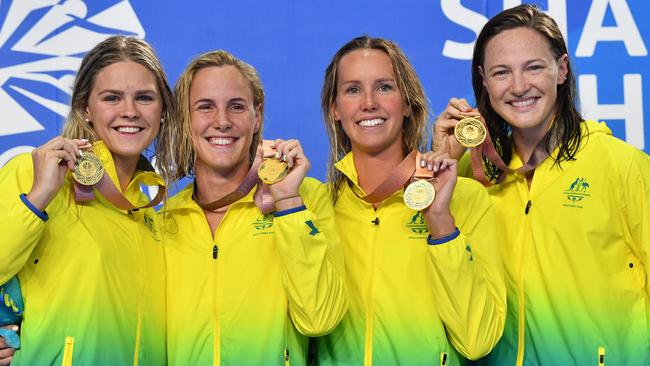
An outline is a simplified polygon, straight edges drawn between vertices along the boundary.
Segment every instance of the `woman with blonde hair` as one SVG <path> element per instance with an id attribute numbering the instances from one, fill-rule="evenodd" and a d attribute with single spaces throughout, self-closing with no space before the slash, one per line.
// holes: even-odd
<path id="1" fill-rule="evenodd" d="M 168 359 L 170 364 L 306 365 L 307 336 L 318 336 L 329 332 L 339 321 L 347 308 L 347 297 L 343 277 L 343 257 L 326 188 L 316 180 L 305 177 L 310 165 L 298 140 L 274 140 L 270 147 L 275 151 L 273 162 L 285 161 L 288 167 L 282 180 L 262 184 L 257 175 L 263 152 L 261 140 L 264 104 L 264 94 L 259 75 L 252 67 L 225 51 L 212 51 L 199 56 L 189 64 L 176 84 L 175 95 L 178 111 L 178 123 L 168 133 L 178 139 L 173 150 L 158 150 L 158 162 L 174 168 L 173 177 L 193 176 L 194 181 L 167 202 L 162 212 L 168 274 Z"/>
<path id="2" fill-rule="evenodd" d="M 140 192 L 140 184 L 155 185 L 164 193 L 163 181 L 141 154 L 156 138 L 160 129 L 173 122 L 172 96 L 160 63 L 152 48 L 145 41 L 123 36 L 113 36 L 95 46 L 83 59 L 73 87 L 71 109 L 62 134 L 28 154 L 18 156 L 0 170 L 0 212 L 4 227 L 0 260 L 0 284 L 17 275 L 25 305 L 21 329 L 21 347 L 14 355 L 11 365 L 90 364 L 126 364 L 159 365 L 165 363 L 165 264 L 161 239 L 150 200 Z"/>
<path id="3" fill-rule="evenodd" d="M 470 180 L 456 177 L 456 161 L 439 154 L 419 160 L 416 153 L 422 147 L 423 135 L 429 111 L 422 87 L 415 72 L 404 54 L 395 43 L 383 39 L 364 36 L 354 39 L 339 49 L 327 69 L 322 94 L 322 107 L 331 147 L 329 174 L 332 198 L 345 256 L 347 280 L 350 287 L 350 310 L 332 333 L 318 340 L 318 358 L 322 365 L 399 364 L 410 365 L 459 364 L 462 357 L 476 359 L 489 352 L 501 335 L 505 314 L 505 287 L 497 253 L 500 240 L 487 194 L 479 184 Z M 416 209 L 406 207 L 404 186 L 413 174 L 416 164 L 420 175 L 434 177 L 435 198 L 428 208 Z"/>

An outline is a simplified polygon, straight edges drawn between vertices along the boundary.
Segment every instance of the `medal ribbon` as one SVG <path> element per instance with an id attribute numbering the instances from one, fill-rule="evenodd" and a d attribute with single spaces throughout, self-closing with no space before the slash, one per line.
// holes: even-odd
<path id="1" fill-rule="evenodd" d="M 102 177 L 95 185 L 83 185 L 74 180 L 75 202 L 87 202 L 95 199 L 93 188 L 97 189 L 107 200 L 117 208 L 123 210 L 127 210 L 131 212 L 141 209 L 156 206 L 163 200 L 167 188 L 163 185 L 158 185 L 158 191 L 155 197 L 148 204 L 141 206 L 135 206 L 125 197 L 115 185 L 105 171 Z M 145 158 L 141 156 L 137 166 L 142 170 L 149 171 L 154 171 L 153 167 Z"/>
<path id="2" fill-rule="evenodd" d="M 215 201 L 208 203 L 201 203 L 196 195 L 196 188 L 193 198 L 202 209 L 209 211 L 214 211 L 218 209 L 229 205 L 239 200 L 247 195 L 255 185 L 258 185 L 253 197 L 256 206 L 266 215 L 274 210 L 274 204 L 268 186 L 262 183 L 257 175 L 257 171 L 264 157 L 275 155 L 275 149 L 271 147 L 272 141 L 268 140 L 264 140 L 258 146 L 254 160 L 249 170 L 244 179 L 236 189 L 225 196 Z"/>
<path id="3" fill-rule="evenodd" d="M 358 195 L 357 196 L 363 200 L 370 203 L 377 203 L 383 201 L 395 192 L 405 186 L 409 182 L 415 171 L 414 166 L 417 166 L 416 155 L 420 153 L 416 150 L 413 150 L 403 159 L 389 176 L 378 186 L 371 192 L 362 197 Z M 356 194 L 355 190 L 352 191 Z"/>
<path id="4" fill-rule="evenodd" d="M 475 178 L 485 186 L 493 185 L 486 177 L 483 167 L 482 157 L 484 156 L 500 170 L 496 183 L 500 183 L 504 179 L 506 175 L 515 172 L 519 172 L 524 174 L 533 170 L 545 159 L 547 155 L 544 144 L 544 139 L 540 140 L 534 149 L 528 161 L 521 167 L 517 169 L 510 169 L 504 162 L 497 152 L 493 144 L 489 131 L 481 115 L 476 117 L 484 126 L 487 134 L 484 142 L 480 145 L 470 149 L 470 154 L 472 169 Z M 551 123 L 549 127 L 553 124 Z"/>
<path id="5" fill-rule="evenodd" d="M 421 159 L 422 155 L 418 150 L 416 155 L 415 162 L 415 171 L 413 175 L 413 180 L 431 180 L 433 177 L 433 171 L 429 170 L 425 165 L 425 167 L 421 167 Z"/>

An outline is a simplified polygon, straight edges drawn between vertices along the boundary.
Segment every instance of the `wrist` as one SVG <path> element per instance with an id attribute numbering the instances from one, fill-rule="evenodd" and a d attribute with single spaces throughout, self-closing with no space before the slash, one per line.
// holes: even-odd
<path id="1" fill-rule="evenodd" d="M 448 235 L 456 230 L 456 225 L 453 216 L 449 213 L 446 214 L 434 215 L 432 220 L 428 220 L 427 224 L 429 231 L 431 237 L 435 239 L 443 237 Z"/>
<path id="2" fill-rule="evenodd" d="M 298 207 L 303 205 L 302 199 L 298 193 L 295 194 L 277 197 L 278 198 L 274 197 L 274 204 L 276 211 L 282 211 Z"/>
<path id="3" fill-rule="evenodd" d="M 52 198 L 46 192 L 42 192 L 34 189 L 25 195 L 25 198 L 37 209 L 44 212 L 46 208 Z"/>

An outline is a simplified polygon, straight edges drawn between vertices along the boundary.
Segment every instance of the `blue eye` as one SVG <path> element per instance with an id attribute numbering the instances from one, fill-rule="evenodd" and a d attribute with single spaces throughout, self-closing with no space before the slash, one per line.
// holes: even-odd
<path id="1" fill-rule="evenodd" d="M 102 100 L 106 102 L 113 103 L 117 102 L 120 100 L 119 96 L 115 95 L 105 95 Z"/>
<path id="2" fill-rule="evenodd" d="M 138 101 L 145 102 L 151 102 L 155 101 L 155 98 L 151 95 L 150 95 L 144 94 L 146 95 L 141 95 L 136 98 Z"/>
<path id="3" fill-rule="evenodd" d="M 357 86 L 353 86 L 351 87 L 350 87 L 345 90 L 347 94 L 356 94 L 360 93 L 360 88 L 356 87 Z"/>
<path id="4" fill-rule="evenodd" d="M 380 84 L 377 89 L 382 92 L 388 92 L 393 90 L 393 87 L 391 85 L 385 84 Z"/>

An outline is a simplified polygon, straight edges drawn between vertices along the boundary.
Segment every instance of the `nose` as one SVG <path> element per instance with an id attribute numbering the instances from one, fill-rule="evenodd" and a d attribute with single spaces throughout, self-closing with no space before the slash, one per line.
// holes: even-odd
<path id="1" fill-rule="evenodd" d="M 123 107 L 121 113 L 122 118 L 129 120 L 131 120 L 135 119 L 140 116 L 138 115 L 140 114 L 136 104 L 134 100 L 126 98 L 124 100 Z"/>
<path id="2" fill-rule="evenodd" d="M 529 90 L 529 85 L 528 81 L 523 73 L 514 72 L 512 77 L 511 92 L 514 95 L 518 96 L 522 96 Z"/>
<path id="3" fill-rule="evenodd" d="M 217 110 L 214 115 L 213 125 L 216 129 L 221 130 L 225 130 L 229 129 L 232 125 L 232 124 L 229 119 L 225 110 Z"/>
<path id="4" fill-rule="evenodd" d="M 370 93 L 365 93 L 365 96 L 364 96 L 362 108 L 364 112 L 373 111 L 377 109 L 377 102 L 375 96 L 372 92 L 368 92 Z"/>

